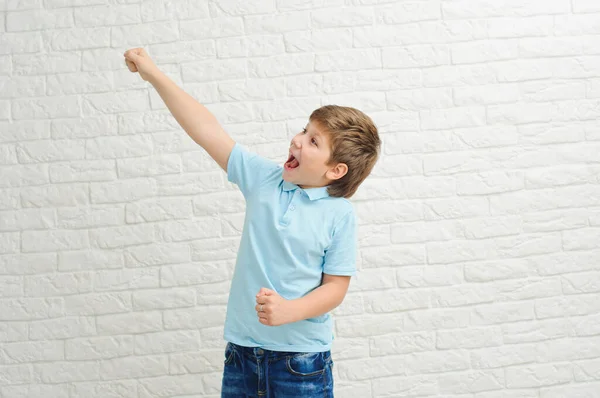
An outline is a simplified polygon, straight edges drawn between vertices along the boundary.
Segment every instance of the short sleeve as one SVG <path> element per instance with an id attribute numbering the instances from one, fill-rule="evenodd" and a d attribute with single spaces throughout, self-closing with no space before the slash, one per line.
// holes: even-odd
<path id="1" fill-rule="evenodd" d="M 325 251 L 323 273 L 333 275 L 341 275 L 350 276 L 356 274 L 357 237 L 357 225 L 354 211 L 351 211 L 340 220 L 334 229 L 332 240 L 330 245 Z"/>
<path id="2" fill-rule="evenodd" d="M 229 181 L 237 185 L 240 189 L 245 198 L 258 186 L 281 168 L 278 164 L 259 155 L 248 151 L 238 143 L 236 142 L 230 154 L 227 165 L 227 177 Z"/>

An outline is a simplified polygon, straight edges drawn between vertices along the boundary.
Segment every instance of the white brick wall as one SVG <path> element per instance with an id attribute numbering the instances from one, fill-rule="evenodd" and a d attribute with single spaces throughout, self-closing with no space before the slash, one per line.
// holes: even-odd
<path id="1" fill-rule="evenodd" d="M 344 303 L 336 310 L 335 379 L 337 397 L 600 398 L 600 13 L 598 0 L 514 0 L 312 1 L 306 0 L 220 1 L 0 0 L 0 398 L 219 397 L 223 359 L 222 331 L 227 297 L 243 220 L 244 205 L 241 195 L 212 160 L 181 130 L 151 86 L 125 68 L 122 53 L 130 47 L 145 47 L 164 71 L 215 114 L 235 139 L 273 160 L 283 161 L 290 137 L 302 127 L 311 111 L 329 102 L 357 107 L 374 117 L 383 138 L 383 155 L 372 175 L 353 198 L 360 220 L 360 270 Z"/>

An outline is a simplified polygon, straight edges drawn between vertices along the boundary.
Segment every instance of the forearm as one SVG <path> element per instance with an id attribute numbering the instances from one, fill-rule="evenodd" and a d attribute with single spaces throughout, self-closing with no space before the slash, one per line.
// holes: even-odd
<path id="1" fill-rule="evenodd" d="M 336 283 L 326 283 L 313 290 L 313 291 L 301 298 L 292 300 L 294 307 L 295 318 L 294 322 L 319 316 L 329 312 L 342 303 L 346 293 L 346 288 Z"/>
<path id="2" fill-rule="evenodd" d="M 205 107 L 188 94 L 182 89 L 166 75 L 161 72 L 156 72 L 149 81 L 156 90 L 176 120 L 186 132 L 193 140 L 204 148 L 206 148 L 207 140 L 211 140 L 210 131 L 221 128 L 215 116 Z"/>

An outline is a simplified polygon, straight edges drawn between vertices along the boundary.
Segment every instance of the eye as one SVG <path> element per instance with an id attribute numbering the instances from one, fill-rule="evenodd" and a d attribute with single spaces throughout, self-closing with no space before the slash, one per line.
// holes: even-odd
<path id="1" fill-rule="evenodd" d="M 305 128 L 302 130 L 302 134 L 305 134 L 307 131 Z"/>
<path id="2" fill-rule="evenodd" d="M 315 139 L 313 138 L 312 137 L 311 142 L 312 144 L 316 146 L 317 144 Z"/>

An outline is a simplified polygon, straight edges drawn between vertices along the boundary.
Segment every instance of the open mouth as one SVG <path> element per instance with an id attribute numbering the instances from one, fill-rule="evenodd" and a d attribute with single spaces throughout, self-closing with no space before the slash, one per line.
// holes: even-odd
<path id="1" fill-rule="evenodd" d="M 285 162 L 284 167 L 288 170 L 294 169 L 298 167 L 299 165 L 299 161 L 295 158 L 291 152 L 290 152 L 288 160 Z"/>

